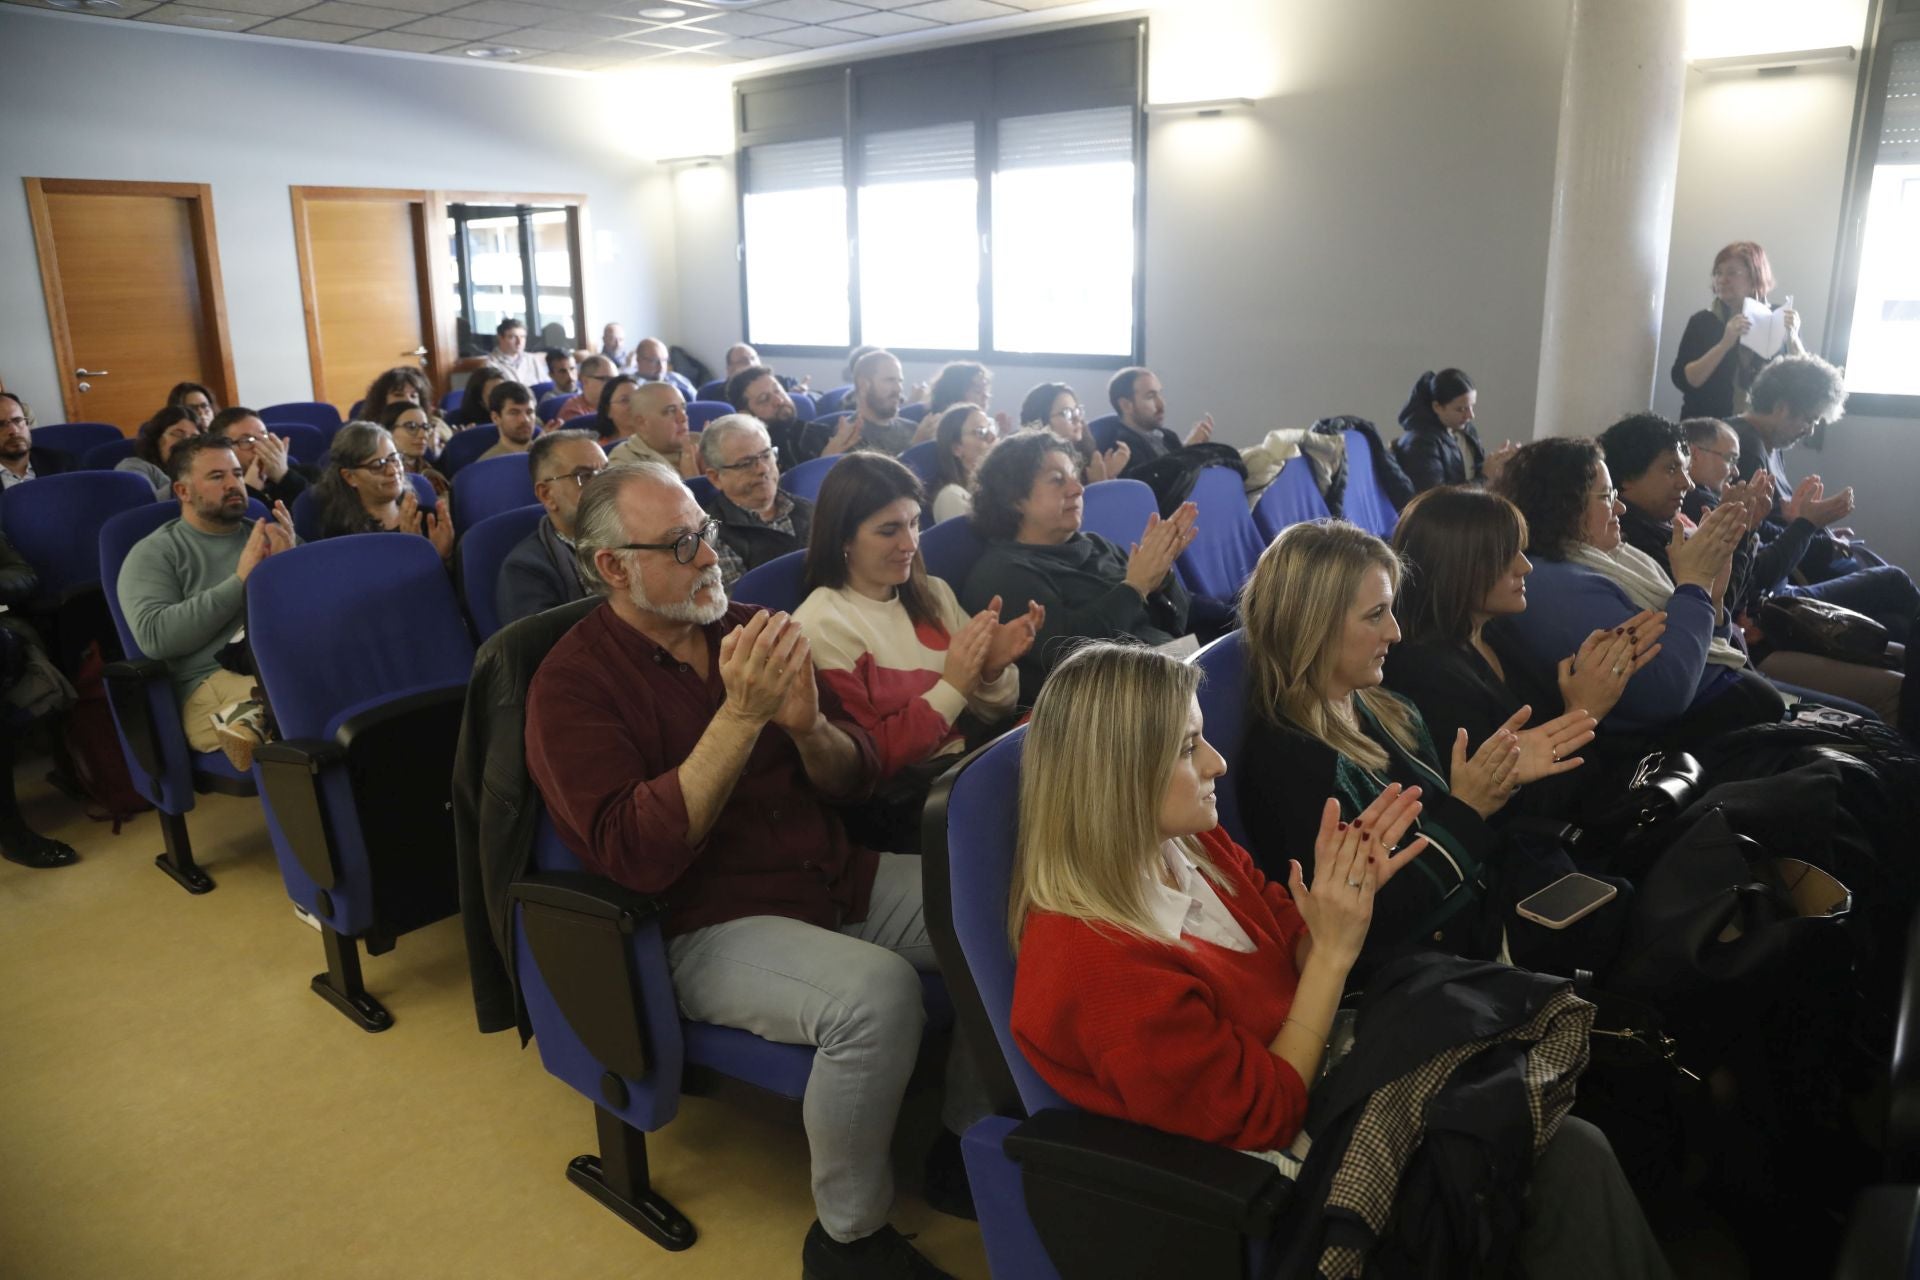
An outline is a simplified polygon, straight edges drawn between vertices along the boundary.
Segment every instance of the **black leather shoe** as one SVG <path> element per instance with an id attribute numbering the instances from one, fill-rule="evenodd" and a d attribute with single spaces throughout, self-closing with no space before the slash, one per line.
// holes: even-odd
<path id="1" fill-rule="evenodd" d="M 22 824 L 0 826 L 0 855 L 11 861 L 36 869 L 46 869 L 70 865 L 78 861 L 78 854 L 65 843 L 43 836 Z"/>
<path id="2" fill-rule="evenodd" d="M 943 1129 L 929 1151 L 924 1164 L 923 1197 L 929 1206 L 948 1215 L 977 1222 L 977 1214 L 964 1161 L 959 1138 Z"/>
<path id="3" fill-rule="evenodd" d="M 834 1241 L 816 1219 L 803 1244 L 803 1280 L 956 1280 L 950 1274 L 941 1270 L 916 1250 L 909 1241 L 889 1224 L 870 1235 L 848 1243 Z"/>

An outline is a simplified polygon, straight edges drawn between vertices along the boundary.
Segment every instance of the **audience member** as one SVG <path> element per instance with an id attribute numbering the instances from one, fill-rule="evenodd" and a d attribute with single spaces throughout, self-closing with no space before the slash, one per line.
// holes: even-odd
<path id="1" fill-rule="evenodd" d="M 1295 1146 L 1328 1065 L 1330 1030 L 1389 883 L 1424 878 L 1397 874 L 1427 848 L 1423 836 L 1392 852 L 1421 808 L 1417 798 L 1389 787 L 1350 823 L 1338 822 L 1339 801 L 1325 801 L 1302 842 L 1288 848 L 1281 879 L 1269 878 L 1218 828 L 1213 789 L 1226 764 L 1203 736 L 1195 668 L 1133 648 L 1091 644 L 1061 664 L 1041 695 L 1028 731 L 1019 787 L 1020 824 L 1008 926 L 1017 962 L 1011 1019 L 1013 1040 L 1044 1079 L 1070 1103 L 1099 1113 L 1247 1151 L 1298 1174 L 1307 1148 Z M 1567 1116 L 1542 1147 L 1531 1106 L 1505 1115 L 1534 1159 L 1516 1254 L 1526 1274 L 1665 1277 L 1667 1267 L 1605 1138 L 1586 1122 Z M 1353 1042 L 1355 1055 L 1366 1055 L 1395 1038 L 1398 1028 L 1385 1025 Z M 1418 1215 L 1394 1214 L 1401 1239 L 1422 1230 Z M 1436 1265 L 1440 1245 L 1416 1238 L 1408 1244 Z M 1337 1151 L 1337 1136 L 1316 1130 L 1313 1144 Z M 1390 1126 L 1423 1124 L 1412 1115 L 1381 1119 Z M 1486 1020 L 1492 1004 L 1474 999 L 1475 1016 Z M 1301 1175 L 1302 1194 L 1323 1183 Z"/>
<path id="2" fill-rule="evenodd" d="M 622 440 L 608 451 L 610 463 L 621 465 L 643 462 L 659 462 L 686 479 L 701 474 L 697 449 L 689 447 L 690 429 L 685 400 L 672 383 L 656 381 L 625 384 L 617 387 L 610 383 L 608 405 Z"/>
<path id="3" fill-rule="evenodd" d="M 649 337 L 640 341 L 635 347 L 633 359 L 633 372 L 642 382 L 663 382 L 671 385 L 679 392 L 684 403 L 696 399 L 696 390 L 688 379 L 671 368 L 667 345 L 657 338 Z"/>
<path id="4" fill-rule="evenodd" d="M 1683 396 L 1681 417 L 1730 418 L 1748 408 L 1748 390 L 1768 360 L 1739 341 L 1752 327 L 1742 308 L 1749 297 L 1765 303 L 1775 283 L 1767 256 L 1759 244 L 1746 240 L 1726 245 L 1714 258 L 1712 274 L 1713 302 L 1708 309 L 1693 313 L 1684 329 L 1670 377 Z M 1786 353 L 1803 355 L 1798 314 L 1790 307 L 1783 311 L 1787 326 Z"/>
<path id="5" fill-rule="evenodd" d="M 1172 567 L 1194 538 L 1195 507 L 1185 503 L 1170 520 L 1151 515 L 1137 545 L 1129 553 L 1099 535 L 1081 532 L 1083 490 L 1069 446 L 1047 431 L 1022 431 L 996 444 L 977 470 L 971 520 L 987 547 L 968 576 L 959 598 L 969 612 L 979 612 L 1000 600 L 1002 616 L 1010 620 L 1037 603 L 1045 612 L 1035 645 L 1019 660 L 1022 704 L 1030 705 L 1047 673 L 1079 639 L 1128 637 L 1184 655 L 1196 647 L 1188 627 L 1189 596 Z"/>
<path id="6" fill-rule="evenodd" d="M 1130 448 L 1129 469 L 1139 468 L 1181 448 L 1211 441 L 1213 423 L 1210 415 L 1205 415 L 1191 428 L 1184 441 L 1165 426 L 1166 408 L 1160 381 L 1151 371 L 1141 367 L 1127 367 L 1116 373 L 1108 384 L 1109 401 L 1121 421 L 1117 440 Z"/>
<path id="7" fill-rule="evenodd" d="M 728 381 L 744 370 L 763 365 L 755 349 L 746 343 L 738 343 L 728 348 L 725 354 L 725 377 Z M 789 392 L 805 390 L 810 380 L 810 375 L 796 379 L 789 376 L 776 374 L 776 379 L 781 387 Z"/>
<path id="8" fill-rule="evenodd" d="M 20 483 L 42 476 L 61 472 L 70 468 L 73 462 L 61 453 L 32 445 L 33 412 L 23 399 L 10 392 L 0 391 L 0 490 L 9 489 Z"/>
<path id="9" fill-rule="evenodd" d="M 489 399 L 493 388 L 508 379 L 498 368 L 489 364 L 476 369 L 469 375 L 460 404 L 449 421 L 455 431 L 490 423 Z"/>
<path id="10" fill-rule="evenodd" d="M 1619 520 L 1625 545 L 1656 565 L 1665 580 L 1672 579 L 1668 549 L 1675 536 L 1684 500 L 1692 489 L 1685 439 L 1680 426 L 1653 413 L 1632 414 L 1607 429 L 1598 439 L 1625 509 Z M 1762 672 L 1777 683 L 1818 691 L 1830 703 L 1835 697 L 1862 704 L 1888 723 L 1896 723 L 1903 677 L 1894 671 L 1802 653 L 1777 650 L 1748 654 Z M 1744 592 L 1743 572 L 1752 573 L 1752 555 L 1743 555 L 1748 538 L 1741 539 L 1723 597 L 1729 613 L 1736 613 Z"/>
<path id="11" fill-rule="evenodd" d="M 1742 445 L 1733 427 L 1718 419 L 1695 418 L 1679 424 L 1688 446 L 1688 471 L 1693 484 L 1682 503 L 1682 515 L 1696 524 L 1723 501 L 1738 501 L 1747 507 L 1749 535 L 1737 550 L 1728 599 L 1729 608 L 1752 615 L 1767 596 L 1780 588 L 1798 565 L 1818 530 L 1840 517 L 1849 500 L 1845 494 L 1826 496 L 1816 477 L 1803 482 L 1781 511 L 1785 524 L 1771 519 L 1774 503 L 1772 473 L 1759 469 L 1745 481 L 1737 478 Z"/>
<path id="12" fill-rule="evenodd" d="M 860 812 L 856 838 L 899 851 L 918 851 L 920 814 L 931 782 L 969 743 L 977 743 L 1012 713 L 1020 688 L 1015 662 L 1030 649 L 1045 612 L 1037 603 L 1003 624 L 997 599 L 969 618 L 947 583 L 927 576 L 918 548 L 923 489 L 911 470 L 885 455 L 855 454 L 829 471 L 822 485 L 808 546 L 806 599 L 794 615 L 806 635 L 824 683 L 835 693 L 847 715 L 871 737 L 878 756 L 879 786 Z"/>
<path id="13" fill-rule="evenodd" d="M 486 359 L 487 366 L 496 370 L 505 378 L 529 387 L 545 378 L 545 363 L 543 359 L 525 350 L 527 331 L 525 324 L 519 319 L 510 317 L 501 321 L 496 329 L 496 345 Z"/>
<path id="14" fill-rule="evenodd" d="M 422 370 L 414 366 L 399 366 L 384 372 L 370 385 L 354 418 L 384 424 L 388 407 L 395 403 L 409 403 L 423 409 L 430 426 L 429 437 L 425 445 L 427 458 L 434 457 L 452 436 L 454 428 L 441 418 L 433 397 L 430 383 Z"/>
<path id="15" fill-rule="evenodd" d="M 507 555 L 498 574 L 495 598 L 496 613 L 503 624 L 583 598 L 589 593 L 582 580 L 574 550 L 575 518 L 585 486 L 608 465 L 607 458 L 590 430 L 562 429 L 545 433 L 533 442 L 527 458 L 536 496 L 547 512 L 535 529 Z"/>
<path id="16" fill-rule="evenodd" d="M 261 561 L 296 544 L 287 507 L 277 504 L 270 519 L 248 520 L 244 472 L 227 441 L 195 432 L 168 452 L 180 514 L 131 547 L 118 578 L 118 597 L 130 631 L 145 655 L 165 662 L 180 706 L 182 726 L 189 746 L 199 752 L 222 750 L 235 770 L 250 770 L 254 749 L 272 737 L 266 710 L 243 648 L 246 578 Z"/>
<path id="17" fill-rule="evenodd" d="M 1131 447 L 1123 441 L 1104 451 L 1099 450 L 1088 425 L 1086 415 L 1072 388 L 1063 383 L 1047 382 L 1032 387 L 1023 400 L 1021 411 L 1021 429 L 1046 429 L 1068 444 L 1075 455 L 1078 476 L 1083 485 L 1119 477 L 1126 469 L 1131 456 Z"/>
<path id="18" fill-rule="evenodd" d="M 271 508 L 275 504 L 291 505 L 311 484 L 308 475 L 291 461 L 289 440 L 270 433 L 256 411 L 236 406 L 223 410 L 214 416 L 205 434 L 225 438 L 240 464 L 249 495 Z"/>
<path id="19" fill-rule="evenodd" d="M 550 350 L 546 357 L 548 380 L 552 385 L 549 394 L 575 395 L 581 390 L 577 380 L 578 368 L 575 358 L 569 350 Z"/>
<path id="20" fill-rule="evenodd" d="M 27 716 L 16 703 L 20 685 L 32 665 L 46 662 L 37 634 L 29 623 L 0 616 L 0 696 L 4 697 L 8 723 L 0 727 L 0 857 L 33 869 L 51 869 L 76 863 L 79 855 L 69 844 L 41 835 L 28 824 L 20 810 L 15 788 L 15 741 Z M 9 608 L 24 604 L 38 593 L 39 583 L 34 567 L 0 534 L 0 605 Z M 17 400 L 11 405 L 0 402 L 0 411 L 19 407 Z M 73 694 L 69 686 L 63 693 L 69 702 Z M 2 391 L 0 397 L 13 398 Z"/>
<path id="21" fill-rule="evenodd" d="M 893 1195 L 890 1148 L 898 1107 L 916 1060 L 925 1019 L 918 973 L 937 971 L 920 908 L 921 874 L 917 857 L 874 853 L 849 842 L 831 806 L 867 794 L 876 772 L 873 744 L 816 676 L 807 640 L 793 618 L 728 603 L 712 546 L 715 527 L 670 468 L 641 464 L 611 467 L 587 486 L 577 518 L 577 553 L 584 577 L 609 603 L 579 622 L 555 647 L 532 681 L 527 704 L 527 766 L 560 836 L 593 872 L 670 903 L 663 925 L 676 996 L 683 1015 L 784 1042 L 819 1045 L 803 1102 L 818 1218 L 802 1250 L 806 1272 L 820 1280 L 857 1276 L 943 1276 L 886 1222 Z M 957 1132 L 974 1118 L 957 1105 L 967 1066 L 957 1041 L 948 1076 L 948 1128 Z M 935 1149 L 951 1162 L 959 1148 L 950 1138 Z"/>
<path id="22" fill-rule="evenodd" d="M 166 402 L 166 406 L 184 409 L 204 433 L 220 408 L 210 390 L 201 384 L 190 382 L 181 382 L 170 388 Z"/>
<path id="23" fill-rule="evenodd" d="M 850 385 L 856 381 L 856 370 L 859 363 L 865 356 L 882 348 L 867 343 L 853 347 L 849 352 L 848 357 L 842 371 L 842 382 Z"/>
<path id="24" fill-rule="evenodd" d="M 1488 456 L 1473 421 L 1478 393 L 1467 374 L 1455 367 L 1421 374 L 1398 416 L 1404 432 L 1393 444 L 1393 457 L 1420 493 L 1437 486 L 1484 482 L 1497 472 L 1518 445 L 1509 442 Z"/>
<path id="25" fill-rule="evenodd" d="M 619 373 L 614 362 L 606 356 L 596 354 L 579 361 L 579 387 L 558 409 L 550 421 L 554 423 L 568 423 L 584 417 L 591 418 L 596 414 L 607 382 Z"/>
<path id="26" fill-rule="evenodd" d="M 1734 643 L 1722 602 L 1731 576 L 1733 551 L 1745 533 L 1745 509 L 1737 503 L 1717 507 L 1689 537 L 1677 529 L 1667 551 L 1672 576 L 1623 541 L 1620 517 L 1625 510 L 1598 444 L 1588 439 L 1550 438 L 1521 446 L 1494 485 L 1524 516 L 1533 572 L 1527 587 L 1533 603 L 1524 613 L 1500 620 L 1515 640 L 1514 651 L 1542 683 L 1596 630 L 1616 629 L 1649 609 L 1668 615 L 1661 652 L 1631 679 L 1604 725 L 1609 731 L 1660 734 L 1676 745 L 1734 728 L 1780 720 L 1786 708 L 1778 690 L 1748 667 L 1745 655 Z"/>
<path id="27" fill-rule="evenodd" d="M 984 411 L 991 412 L 992 373 L 985 365 L 974 361 L 954 361 L 940 367 L 929 385 L 928 411 L 921 421 L 918 442 L 934 438 L 934 429 L 940 417 L 955 405 L 963 403 L 974 405 Z M 999 434 L 1009 434 L 1017 428 L 1010 415 L 1003 411 L 992 418 Z"/>
<path id="28" fill-rule="evenodd" d="M 899 361 L 891 353 L 875 348 L 860 357 L 855 368 L 851 412 L 839 421 L 824 420 L 808 424 L 803 434 L 801 453 L 807 458 L 830 456 L 852 451 L 876 451 L 896 457 L 912 444 L 918 425 L 898 415 L 904 401 L 903 372 Z"/>
<path id="29" fill-rule="evenodd" d="M 507 381 L 495 385 L 489 393 L 488 404 L 491 420 L 499 433 L 495 443 L 479 455 L 478 461 L 527 452 L 538 429 L 532 394 L 527 387 L 517 382 Z"/>
<path id="30" fill-rule="evenodd" d="M 1770 520 L 1785 526 L 1788 504 L 1799 499 L 1801 515 L 1812 511 L 1839 520 L 1855 509 L 1851 486 L 1828 499 L 1817 474 L 1795 486 L 1788 477 L 1782 456 L 1820 425 L 1840 419 L 1846 398 L 1842 372 L 1815 355 L 1798 355 L 1777 359 L 1757 376 L 1751 387 L 1752 407 L 1743 415 L 1727 419 L 1741 441 L 1740 471 L 1747 479 L 1763 468 L 1773 477 L 1774 507 Z M 1809 585 L 1786 584 L 1779 589 L 1788 594 L 1808 596 L 1855 610 L 1880 622 L 1896 642 L 1908 641 L 1915 612 L 1920 611 L 1920 591 L 1904 569 L 1887 564 L 1847 529 L 1823 527 L 1814 535 L 1797 566 Z M 1808 501 L 1824 504 L 1810 509 Z"/>
<path id="31" fill-rule="evenodd" d="M 973 477 L 982 460 L 998 438 L 994 423 L 982 407 L 971 403 L 961 403 L 948 407 L 935 422 L 936 450 L 934 496 L 932 504 L 933 518 L 937 522 L 971 513 Z"/>
<path id="32" fill-rule="evenodd" d="M 616 373 L 632 372 L 634 352 L 626 346 L 623 326 L 616 322 L 604 325 L 600 353 L 611 361 Z"/>
<path id="33" fill-rule="evenodd" d="M 134 454 L 118 463 L 114 469 L 140 474 L 154 486 L 156 500 L 166 500 L 172 495 L 174 482 L 169 474 L 168 460 L 177 445 L 202 433 L 201 426 L 186 409 L 166 406 L 160 410 L 136 431 Z"/>
<path id="34" fill-rule="evenodd" d="M 752 365 L 729 376 L 725 395 L 728 401 L 736 410 L 752 415 L 760 421 L 776 451 L 776 459 L 782 471 L 789 469 L 799 460 L 799 448 L 804 424 L 800 421 L 795 403 L 772 370 L 764 366 Z"/>
<path id="35" fill-rule="evenodd" d="M 422 511 L 415 488 L 406 472 L 404 460 L 387 429 L 371 423 L 357 422 L 344 425 L 333 438 L 326 471 L 314 489 L 320 538 L 365 533 L 396 531 L 427 536 L 445 562 L 452 558 L 455 536 L 448 507 Z"/>
<path id="36" fill-rule="evenodd" d="M 434 431 L 432 420 L 427 410 L 419 405 L 402 400 L 391 403 L 382 412 L 378 420 L 380 425 L 387 429 L 402 457 L 405 470 L 409 474 L 424 476 L 432 486 L 438 499 L 444 501 L 451 490 L 450 481 L 431 464 L 429 450 Z"/>
<path id="37" fill-rule="evenodd" d="M 715 546 L 724 585 L 730 590 L 743 573 L 778 557 L 805 548 L 811 530 L 814 504 L 779 489 L 776 451 L 762 422 L 749 414 L 730 414 L 710 422 L 698 438 L 697 453 L 703 473 L 719 491 L 705 508 L 718 522 L 718 539 Z"/>
<path id="38" fill-rule="evenodd" d="M 1460 729 L 1450 743 L 1450 765 L 1439 755 L 1414 704 L 1382 687 L 1384 662 L 1401 634 L 1392 609 L 1401 578 L 1401 562 L 1383 541 L 1341 520 L 1289 526 L 1265 550 L 1241 598 L 1252 719 L 1245 744 L 1239 801 L 1255 862 L 1269 878 L 1283 873 L 1300 849 L 1312 847 L 1328 795 L 1339 798 L 1342 818 L 1352 823 L 1393 786 L 1418 794 L 1425 811 L 1418 828 L 1435 846 L 1421 873 L 1382 883 L 1358 972 L 1362 978 L 1398 951 L 1420 947 L 1484 960 L 1510 953 L 1521 967 L 1570 974 L 1576 967 L 1603 973 L 1617 950 L 1626 897 L 1563 931 L 1547 928 L 1514 915 L 1512 904 L 1576 869 L 1559 846 L 1533 847 L 1510 842 L 1489 824 L 1522 785 L 1575 768 L 1574 745 L 1592 730 L 1591 718 L 1576 715 L 1546 724 L 1524 741 L 1519 732 L 1527 716 L 1515 713 L 1477 745 Z"/>

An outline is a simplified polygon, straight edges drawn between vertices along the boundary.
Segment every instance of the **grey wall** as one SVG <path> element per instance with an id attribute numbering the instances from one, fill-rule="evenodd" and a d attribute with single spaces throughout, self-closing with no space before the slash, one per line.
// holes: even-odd
<path id="1" fill-rule="evenodd" d="M 585 79 L 197 35 L 139 22 L 78 20 L 0 6 L 0 49 L 6 50 L 4 136 L 0 140 L 0 370 L 50 421 L 59 419 L 60 395 L 22 180 L 23 176 L 202 182 L 212 185 L 238 391 L 244 403 L 309 399 L 311 385 L 288 195 L 290 184 L 584 193 L 595 234 L 586 265 L 589 322 L 622 319 L 631 334 L 672 326 L 675 285 L 665 181 L 653 165 L 623 155 L 589 123 L 608 119 L 610 87 Z"/>

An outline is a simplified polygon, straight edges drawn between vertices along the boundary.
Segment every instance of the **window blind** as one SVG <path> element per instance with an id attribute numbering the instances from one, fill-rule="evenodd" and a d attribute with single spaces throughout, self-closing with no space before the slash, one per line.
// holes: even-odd
<path id="1" fill-rule="evenodd" d="M 1009 118 L 1000 121 L 998 170 L 1050 167 L 1081 164 L 1131 163 L 1133 159 L 1133 112 L 1129 107 L 1102 108 Z"/>
<path id="2" fill-rule="evenodd" d="M 1877 164 L 1920 164 L 1920 40 L 1910 40 L 1893 46 L 1878 148 L 1875 160 Z"/>
<path id="3" fill-rule="evenodd" d="M 973 179 L 975 172 L 973 123 L 965 121 L 920 128 L 871 133 L 862 140 L 861 185 Z"/>
<path id="4" fill-rule="evenodd" d="M 748 149 L 748 193 L 754 194 L 836 187 L 843 186 L 843 152 L 841 138 L 831 137 L 797 142 L 758 145 Z"/>

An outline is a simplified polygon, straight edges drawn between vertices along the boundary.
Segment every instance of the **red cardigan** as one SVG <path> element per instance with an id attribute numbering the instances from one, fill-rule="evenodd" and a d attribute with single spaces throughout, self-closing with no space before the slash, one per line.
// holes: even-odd
<path id="1" fill-rule="evenodd" d="M 1011 1018 L 1011 1034 L 1034 1068 L 1063 1098 L 1081 1108 L 1244 1150 L 1284 1148 L 1295 1138 L 1306 1117 L 1307 1089 L 1294 1068 L 1268 1050 L 1293 1002 L 1298 979 L 1293 953 L 1307 927 L 1284 886 L 1268 882 L 1223 828 L 1200 835 L 1202 848 L 1234 887 L 1221 898 L 1256 946 L 1246 954 L 1188 937 L 1178 946 L 1117 933 L 1072 917 L 1038 911 L 1029 917 L 1021 939 Z"/>

